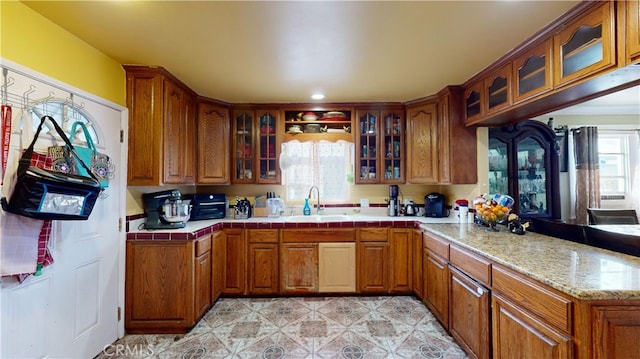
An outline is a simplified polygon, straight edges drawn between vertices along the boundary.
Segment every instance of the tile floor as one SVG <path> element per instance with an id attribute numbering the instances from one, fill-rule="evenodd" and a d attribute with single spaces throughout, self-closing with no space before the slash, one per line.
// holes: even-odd
<path id="1" fill-rule="evenodd" d="M 210 358 L 343 358 L 347 359 L 370 358 L 468 358 L 465 354 L 420 301 L 410 296 L 376 296 L 372 297 L 306 297 L 284 298 L 224 298 L 218 301 L 190 332 L 184 335 L 128 335 L 110 346 L 110 350 L 96 357 L 100 359 L 113 358 L 183 358 L 187 359 Z M 120 355 L 115 351 L 120 348 Z"/>

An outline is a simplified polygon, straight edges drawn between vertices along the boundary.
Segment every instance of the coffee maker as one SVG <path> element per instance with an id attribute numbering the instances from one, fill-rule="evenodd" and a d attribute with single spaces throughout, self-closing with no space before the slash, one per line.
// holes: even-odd
<path id="1" fill-rule="evenodd" d="M 398 199 L 399 189 L 398 185 L 390 185 L 389 188 L 389 207 L 388 205 L 389 212 L 389 216 L 399 216 L 400 214 L 400 204 Z"/>
<path id="2" fill-rule="evenodd" d="M 146 207 L 145 211 L 147 215 L 145 225 L 145 229 L 173 229 L 184 228 L 190 216 L 191 205 L 189 200 L 182 200 L 181 192 L 177 189 L 156 192 L 143 194 L 143 199 Z"/>

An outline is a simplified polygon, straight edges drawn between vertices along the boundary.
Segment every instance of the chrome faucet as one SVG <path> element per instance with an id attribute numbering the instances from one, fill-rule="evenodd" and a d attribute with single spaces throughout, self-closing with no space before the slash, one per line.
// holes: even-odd
<path id="1" fill-rule="evenodd" d="M 317 210 L 317 214 L 322 214 L 322 210 L 320 204 L 320 197 L 319 188 L 315 185 L 311 187 L 308 194 L 308 199 L 311 199 L 312 192 L 315 187 L 317 194 L 317 202 L 316 206 Z"/>

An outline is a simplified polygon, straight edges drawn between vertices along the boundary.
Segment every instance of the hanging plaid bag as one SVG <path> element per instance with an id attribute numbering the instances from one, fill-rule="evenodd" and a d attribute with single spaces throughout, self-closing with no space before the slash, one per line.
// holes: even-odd
<path id="1" fill-rule="evenodd" d="M 2 198 L 2 206 L 5 211 L 32 218 L 58 220 L 87 220 L 102 189 L 98 179 L 89 169 L 87 164 L 80 159 L 66 135 L 52 117 L 44 115 L 30 145 L 21 157 L 14 182 L 15 186 L 9 200 Z M 58 134 L 62 138 L 70 153 L 78 160 L 80 165 L 87 171 L 90 177 L 45 170 L 30 165 L 33 150 L 45 120 L 52 122 Z"/>

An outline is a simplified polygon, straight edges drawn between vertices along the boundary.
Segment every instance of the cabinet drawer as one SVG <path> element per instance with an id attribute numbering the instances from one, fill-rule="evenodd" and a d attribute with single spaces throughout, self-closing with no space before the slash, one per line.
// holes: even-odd
<path id="1" fill-rule="evenodd" d="M 572 302 L 568 299 L 562 297 L 554 293 L 540 285 L 522 276 L 500 267 L 493 267 L 493 290 L 501 293 L 522 307 L 537 315 L 543 320 L 568 334 L 572 334 Z"/>
<path id="2" fill-rule="evenodd" d="M 424 247 L 433 253 L 439 256 L 447 261 L 449 260 L 449 242 L 434 235 L 430 233 L 425 233 L 424 238 Z"/>
<path id="3" fill-rule="evenodd" d="M 369 242 L 379 241 L 380 242 L 386 242 L 388 239 L 388 228 L 359 228 L 359 237 L 360 241 Z"/>
<path id="4" fill-rule="evenodd" d="M 195 251 L 195 256 L 198 257 L 207 252 L 210 251 L 211 247 L 211 236 L 207 236 L 196 240 Z"/>
<path id="5" fill-rule="evenodd" d="M 474 279 L 488 287 L 491 287 L 491 263 L 487 260 L 460 248 L 452 245 L 450 248 L 450 263 Z"/>
<path id="6" fill-rule="evenodd" d="M 278 243 L 278 229 L 248 229 L 249 237 L 249 242 L 254 243 Z"/>
<path id="7" fill-rule="evenodd" d="M 310 228 L 308 229 L 293 229 L 289 230 L 287 229 L 283 230 L 283 243 L 309 243 L 332 242 L 344 242 L 355 241 L 355 228 L 343 229 L 345 228 L 333 229 L 326 229 Z"/>

